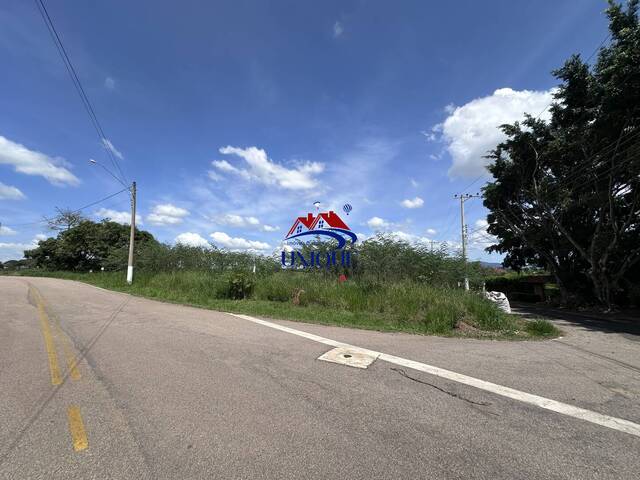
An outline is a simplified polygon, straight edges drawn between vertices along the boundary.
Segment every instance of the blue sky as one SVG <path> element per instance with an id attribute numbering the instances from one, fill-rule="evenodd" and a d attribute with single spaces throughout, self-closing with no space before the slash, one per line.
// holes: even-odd
<path id="1" fill-rule="evenodd" d="M 604 0 L 515 2 L 339 1 L 113 2 L 45 2 L 126 177 L 138 181 L 140 225 L 165 242 L 201 243 L 206 240 L 223 247 L 269 252 L 277 247 L 296 216 L 313 210 L 313 201 L 320 200 L 324 209 L 353 205 L 347 224 L 364 238 L 382 230 L 413 242 L 433 240 L 456 246 L 460 239 L 459 204 L 452 198 L 483 173 L 483 153 L 501 139 L 496 125 L 520 118 L 525 110 L 537 116 L 550 101 L 550 89 L 557 85 L 550 72 L 574 52 L 588 57 L 607 35 Z M 25 225 L 52 213 L 56 206 L 78 208 L 120 190 L 119 185 L 88 159 L 110 165 L 105 148 L 95 133 L 33 2 L 11 0 L 0 3 L 0 223 L 0 260 L 17 257 L 47 232 L 42 224 Z M 499 256 L 484 254 L 483 211 L 480 199 L 466 202 L 472 259 L 498 260 Z M 84 211 L 91 218 L 127 219 L 128 197 L 124 194 Z M 483 184 L 481 179 L 469 189 L 472 194 Z"/>

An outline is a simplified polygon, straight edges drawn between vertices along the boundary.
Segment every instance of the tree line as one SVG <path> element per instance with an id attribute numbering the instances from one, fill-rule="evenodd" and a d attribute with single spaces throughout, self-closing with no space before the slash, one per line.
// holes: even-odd
<path id="1" fill-rule="evenodd" d="M 310 268 L 303 271 L 309 275 L 337 277 L 341 274 L 364 281 L 377 284 L 386 282 L 409 281 L 454 288 L 458 287 L 466 272 L 475 286 L 480 289 L 484 278 L 494 272 L 475 262 L 466 264 L 458 252 L 450 252 L 444 247 L 434 250 L 424 245 L 410 244 L 387 235 L 380 234 L 375 237 L 349 247 L 352 261 L 348 267 L 334 265 L 329 268 Z M 37 248 L 24 251 L 25 261 L 15 267 L 25 266 L 52 271 L 124 271 L 127 266 L 129 235 L 129 227 L 106 219 L 97 223 L 71 212 L 61 210 L 56 217 L 50 220 L 50 227 L 57 234 L 39 242 Z M 183 271 L 207 271 L 214 275 L 232 272 L 255 273 L 259 275 L 267 275 L 282 270 L 280 253 L 276 252 L 271 256 L 247 252 L 230 251 L 211 245 L 207 246 L 171 245 L 159 242 L 147 231 L 136 229 L 135 238 L 135 262 L 137 271 L 152 273 Z M 334 243 L 317 241 L 300 245 L 302 255 L 309 251 L 330 253 L 335 247 Z"/>

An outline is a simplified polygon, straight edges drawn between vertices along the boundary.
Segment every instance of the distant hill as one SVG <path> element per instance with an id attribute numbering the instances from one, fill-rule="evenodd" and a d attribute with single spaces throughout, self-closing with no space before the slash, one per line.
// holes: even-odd
<path id="1" fill-rule="evenodd" d="M 480 261 L 480 265 L 484 267 L 491 268 L 503 268 L 502 263 L 498 262 L 490 262 Z"/>

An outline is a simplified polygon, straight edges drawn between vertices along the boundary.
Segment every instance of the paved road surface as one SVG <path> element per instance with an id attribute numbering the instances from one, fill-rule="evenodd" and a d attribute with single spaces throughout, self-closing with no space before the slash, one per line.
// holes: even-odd
<path id="1" fill-rule="evenodd" d="M 159 303 L 63 280 L 0 277 L 0 478 L 19 479 L 42 478 L 187 479 L 191 478 L 350 479 L 539 479 L 640 479 L 640 436 L 553 411 L 443 377 L 395 364 L 380 357 L 365 370 L 316 360 L 333 346 L 223 313 Z M 640 424 L 640 343 L 635 335 L 608 332 L 564 322 L 566 334 L 561 340 L 538 342 L 479 341 L 372 332 L 279 321 L 273 324 L 286 327 L 436 367 L 591 411 L 589 418 L 602 414 Z"/>

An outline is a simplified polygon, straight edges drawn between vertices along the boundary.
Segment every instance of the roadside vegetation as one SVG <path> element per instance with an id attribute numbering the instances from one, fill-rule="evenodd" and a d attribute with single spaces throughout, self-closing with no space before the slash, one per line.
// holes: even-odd
<path id="1" fill-rule="evenodd" d="M 353 248 L 352 266 L 301 270 L 283 270 L 277 258 L 220 250 L 214 247 L 171 246 L 159 243 L 147 232 L 137 232 L 142 241 L 138 244 L 135 282 L 127 286 L 125 278 L 127 248 L 124 239 L 125 227 L 106 221 L 98 223 L 82 220 L 77 224 L 59 233 L 56 237 L 41 241 L 39 247 L 26 253 L 28 268 L 3 271 L 14 274 L 57 277 L 81 281 L 105 288 L 160 300 L 220 310 L 277 318 L 388 331 L 494 338 L 531 338 L 558 334 L 549 322 L 547 329 L 528 328 L 528 322 L 503 312 L 481 295 L 482 280 L 492 272 L 475 262 L 467 265 L 473 291 L 465 292 L 460 286 L 465 267 L 462 258 L 443 249 L 434 251 L 380 235 Z M 317 243 L 306 247 L 319 251 L 328 248 L 327 244 Z"/>

